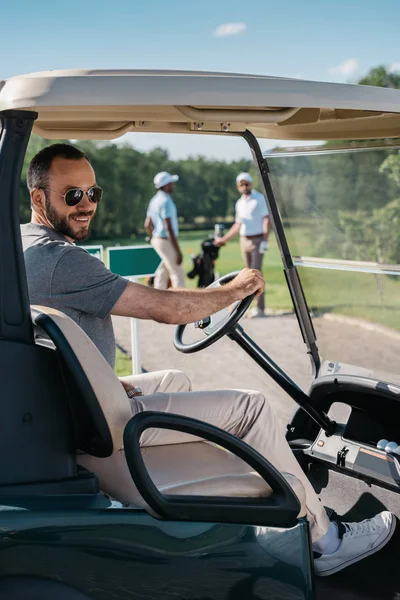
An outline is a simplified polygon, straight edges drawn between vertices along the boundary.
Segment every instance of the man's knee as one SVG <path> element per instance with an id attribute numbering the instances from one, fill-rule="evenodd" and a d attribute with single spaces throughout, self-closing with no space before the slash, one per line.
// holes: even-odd
<path id="1" fill-rule="evenodd" d="M 275 421 L 274 416 L 269 402 L 263 393 L 253 390 L 246 390 L 243 398 L 244 404 L 241 408 L 241 412 L 244 413 L 245 419 L 249 426 L 255 424 L 260 425 L 268 422 L 269 426 Z"/>
<path id="2" fill-rule="evenodd" d="M 179 370 L 165 370 L 161 388 L 162 387 L 163 391 L 168 392 L 187 392 L 191 391 L 192 387 L 191 381 L 185 373 Z"/>

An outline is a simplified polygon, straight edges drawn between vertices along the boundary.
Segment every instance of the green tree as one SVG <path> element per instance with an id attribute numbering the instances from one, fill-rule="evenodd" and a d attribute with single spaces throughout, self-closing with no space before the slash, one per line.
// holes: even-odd
<path id="1" fill-rule="evenodd" d="M 352 260 L 369 261 L 381 263 L 400 264 L 400 238 L 398 234 L 400 223 L 400 199 L 395 199 L 382 207 L 371 211 L 359 210 L 350 213 L 342 210 L 338 212 L 335 232 L 335 236 L 326 234 L 326 238 L 320 240 L 323 251 L 328 256 L 334 254 L 335 257 Z"/>
<path id="2" fill-rule="evenodd" d="M 106 142 L 80 141 L 74 144 L 89 156 L 95 170 L 98 184 L 104 188 L 104 200 L 99 206 L 93 225 L 91 239 L 106 239 L 133 238 L 138 234 L 143 233 L 143 225 L 149 201 L 155 193 L 153 178 L 158 171 L 166 170 L 180 175 L 180 180 L 174 195 L 182 225 L 193 228 L 207 226 L 219 220 L 232 218 L 234 214 L 234 204 L 238 197 L 235 181 L 236 175 L 241 171 L 254 171 L 251 160 L 233 162 L 213 161 L 201 156 L 173 162 L 164 149 L 158 148 L 146 153 L 140 152 L 131 146 Z M 30 218 L 30 204 L 26 181 L 28 165 L 33 156 L 41 149 L 54 141 L 46 140 L 33 135 L 28 147 L 23 168 L 20 189 L 20 222 L 27 222 Z"/>
<path id="3" fill-rule="evenodd" d="M 380 65 L 373 68 L 363 77 L 357 82 L 362 85 L 367 85 L 380 87 L 400 89 L 400 73 L 390 71 L 384 65 Z"/>
<path id="4" fill-rule="evenodd" d="M 400 188 L 400 154 L 393 154 L 388 156 L 382 164 L 380 168 L 380 173 L 386 173 L 390 180 L 392 180 Z"/>

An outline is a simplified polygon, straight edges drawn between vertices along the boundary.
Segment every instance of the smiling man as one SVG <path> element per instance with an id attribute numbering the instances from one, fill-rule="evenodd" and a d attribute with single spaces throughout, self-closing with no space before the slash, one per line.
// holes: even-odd
<path id="1" fill-rule="evenodd" d="M 22 237 L 29 293 L 31 303 L 57 308 L 79 324 L 113 367 L 115 360 L 115 342 L 111 314 L 153 320 L 166 323 L 185 324 L 202 319 L 254 293 L 263 294 L 264 282 L 259 270 L 245 269 L 231 282 L 219 288 L 188 290 L 182 289 L 160 290 L 130 282 L 109 271 L 104 264 L 73 243 L 86 239 L 90 231 L 90 224 L 103 194 L 97 185 L 94 171 L 88 159 L 78 148 L 65 144 L 55 144 L 40 151 L 31 161 L 28 172 L 28 187 L 30 191 L 32 210 L 31 223 L 22 226 Z M 267 399 L 261 392 L 236 389 L 193 392 L 186 374 L 177 371 L 163 371 L 132 377 L 122 382 L 130 399 L 132 414 L 148 410 L 153 410 L 181 414 L 208 422 L 238 436 L 268 459 L 281 471 L 295 475 L 302 483 L 306 492 L 307 514 L 310 524 L 314 551 L 319 553 L 314 565 L 319 575 L 329 575 L 377 551 L 385 545 L 393 534 L 396 522 L 392 514 L 386 511 L 359 524 L 350 523 L 340 524 L 330 523 L 325 510 L 279 429 L 276 419 Z M 145 431 L 140 441 L 143 446 L 162 445 L 170 442 L 170 432 L 163 430 Z M 177 433 L 174 443 L 187 440 Z M 137 398 L 136 386 L 140 386 L 144 394 Z"/>
<path id="2" fill-rule="evenodd" d="M 33 212 L 32 223 L 52 228 L 65 236 L 67 240 L 71 242 L 84 240 L 90 235 L 90 224 L 93 216 L 102 197 L 102 189 L 96 185 L 95 174 L 93 169 L 88 161 L 82 160 L 83 156 L 79 150 L 69 145 L 63 145 L 64 155 L 54 156 L 58 145 L 53 145 L 51 151 L 43 152 L 40 159 L 32 163 L 28 175 L 28 187 L 32 192 L 31 197 Z M 75 160 L 73 178 L 75 183 L 71 183 L 71 170 L 69 160 Z M 55 203 L 51 198 L 55 195 L 65 201 Z M 55 182 L 57 189 L 50 189 L 51 182 Z M 76 187 L 77 183 L 82 183 L 84 187 Z"/>
<path id="3" fill-rule="evenodd" d="M 67 144 L 55 144 L 40 151 L 31 161 L 28 172 L 27 182 L 31 198 L 32 217 L 30 223 L 21 226 L 25 262 L 31 303 L 55 308 L 62 311 L 78 323 L 97 346 L 111 365 L 115 363 L 115 342 L 111 324 L 110 307 L 120 297 L 126 286 L 126 282 L 105 269 L 100 260 L 89 261 L 90 255 L 82 248 L 75 246 L 75 242 L 84 240 L 90 235 L 90 225 L 102 196 L 102 189 L 97 186 L 93 168 L 80 150 Z"/>
<path id="4" fill-rule="evenodd" d="M 31 303 L 51 307 L 63 312 L 77 322 L 99 349 L 113 368 L 115 361 L 115 343 L 111 314 L 147 319 L 174 324 L 189 323 L 205 317 L 254 292 L 260 293 L 264 285 L 260 271 L 246 269 L 233 281 L 222 288 L 211 290 L 158 290 L 131 282 L 109 271 L 103 263 L 74 244 L 87 238 L 90 232 L 90 225 L 102 196 L 102 189 L 97 186 L 94 170 L 88 158 L 77 148 L 68 144 L 54 144 L 43 149 L 33 158 L 29 166 L 27 181 L 31 199 L 32 214 L 31 223 L 22 225 L 21 230 L 28 285 Z"/>

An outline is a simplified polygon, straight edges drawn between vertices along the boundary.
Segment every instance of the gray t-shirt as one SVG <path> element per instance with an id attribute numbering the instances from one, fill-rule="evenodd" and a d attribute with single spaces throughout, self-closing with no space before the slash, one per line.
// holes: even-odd
<path id="1" fill-rule="evenodd" d="M 46 226 L 29 223 L 21 226 L 22 240 L 30 300 L 31 304 L 47 306 L 61 311 L 77 322 L 98 348 L 113 368 L 115 364 L 115 338 L 110 313 L 113 307 L 127 286 L 128 281 L 117 275 L 110 272 L 99 259 L 89 254 L 86 250 L 71 243 L 61 234 Z"/>

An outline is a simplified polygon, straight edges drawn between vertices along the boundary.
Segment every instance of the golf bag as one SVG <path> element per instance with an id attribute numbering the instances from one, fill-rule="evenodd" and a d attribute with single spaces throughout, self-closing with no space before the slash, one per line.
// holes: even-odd
<path id="1" fill-rule="evenodd" d="M 193 264 L 193 268 L 187 275 L 191 280 L 198 276 L 198 282 L 197 287 L 206 287 L 215 281 L 215 269 L 214 271 L 215 262 L 218 257 L 220 247 L 214 244 L 214 238 L 212 237 L 205 240 L 201 243 L 202 252 L 196 256 L 192 256 Z"/>

